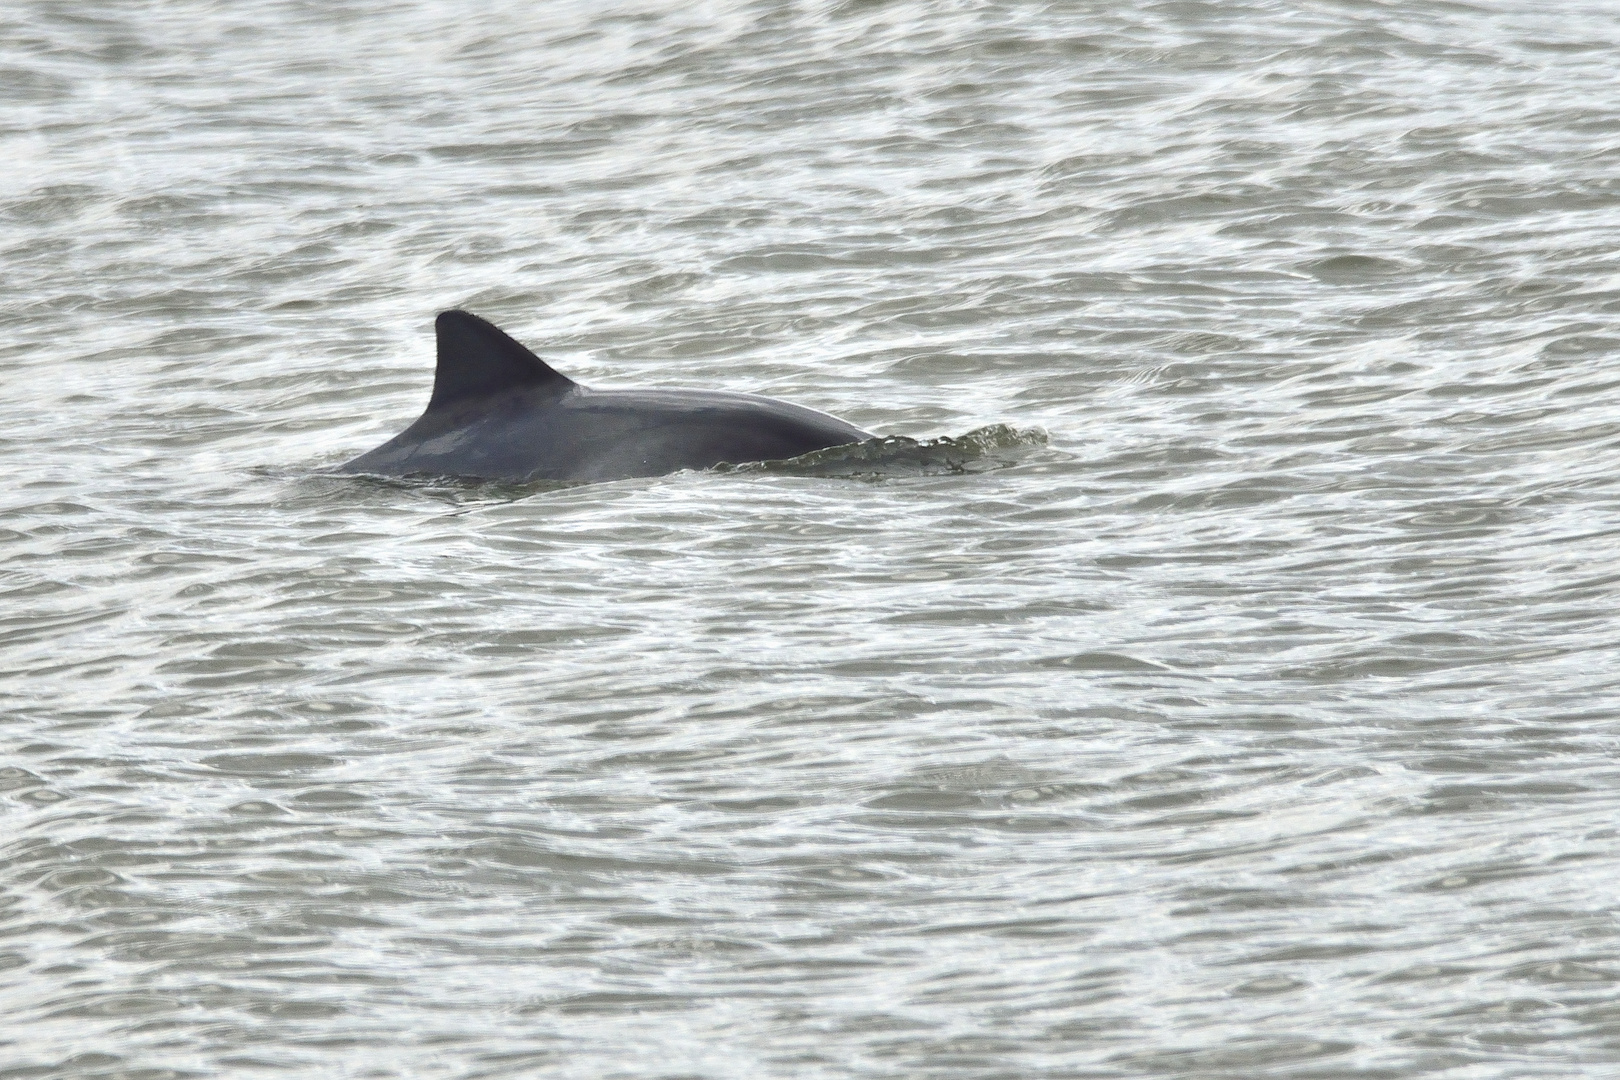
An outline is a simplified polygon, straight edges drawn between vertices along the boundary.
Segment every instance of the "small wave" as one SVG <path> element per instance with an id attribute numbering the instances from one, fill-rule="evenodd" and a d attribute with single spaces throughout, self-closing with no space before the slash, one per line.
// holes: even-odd
<path id="1" fill-rule="evenodd" d="M 791 459 L 740 465 L 720 465 L 718 472 L 761 472 L 808 476 L 883 479 L 899 477 L 986 472 L 1019 464 L 1033 452 L 1048 446 L 1048 434 L 1040 428 L 1017 428 L 1003 423 L 982 427 L 958 436 L 945 436 L 923 440 L 902 436 L 883 437 L 811 452 Z"/>

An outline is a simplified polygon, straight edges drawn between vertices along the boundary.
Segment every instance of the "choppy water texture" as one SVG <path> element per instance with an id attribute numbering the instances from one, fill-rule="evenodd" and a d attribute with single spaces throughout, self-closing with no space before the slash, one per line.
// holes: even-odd
<path id="1" fill-rule="evenodd" d="M 0 26 L 0 475 L 0 798 L 0 1077 L 1536 1077 L 1602 1076 L 1620 1065 L 1620 668 L 1615 611 L 1620 585 L 1620 15 L 1610 3 L 1275 0 L 1025 3 L 452 3 L 15 0 Z M 328 477 L 322 471 L 396 433 L 426 402 L 434 312 L 458 305 L 492 318 L 583 382 L 761 391 L 829 411 L 893 440 L 873 455 L 546 491 Z"/>

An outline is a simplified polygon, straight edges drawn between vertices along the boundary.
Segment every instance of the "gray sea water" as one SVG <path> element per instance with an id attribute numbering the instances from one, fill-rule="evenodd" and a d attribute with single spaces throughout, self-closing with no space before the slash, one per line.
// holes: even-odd
<path id="1" fill-rule="evenodd" d="M 0 1077 L 1479 1078 L 1620 1076 L 1620 7 L 1569 0 L 1157 0 L 453 4 L 428 0 L 8 0 L 0 28 Z M 892 440 L 864 456 L 549 490 L 327 476 L 416 417 L 432 382 L 434 312 L 458 305 L 485 315 L 587 384 L 761 391 L 834 413 Z"/>

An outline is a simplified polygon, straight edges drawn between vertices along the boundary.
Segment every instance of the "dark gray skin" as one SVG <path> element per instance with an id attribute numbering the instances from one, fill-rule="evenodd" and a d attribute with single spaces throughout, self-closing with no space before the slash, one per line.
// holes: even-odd
<path id="1" fill-rule="evenodd" d="M 831 415 L 771 398 L 745 394 L 682 390 L 596 391 L 572 382 L 489 322 L 463 311 L 446 311 L 436 317 L 437 365 L 433 395 L 424 414 L 396 438 L 340 467 L 341 472 L 390 476 L 429 475 L 512 481 L 596 482 L 709 468 L 719 464 L 777 460 L 874 437 Z"/>

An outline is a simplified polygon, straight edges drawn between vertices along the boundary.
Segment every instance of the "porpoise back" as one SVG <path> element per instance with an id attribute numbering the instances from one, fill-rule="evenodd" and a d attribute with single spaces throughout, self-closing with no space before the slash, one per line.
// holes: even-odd
<path id="1" fill-rule="evenodd" d="M 572 381 L 488 321 L 454 309 L 436 317 L 437 361 L 433 394 L 423 415 L 392 440 L 340 467 L 341 472 L 391 476 L 428 475 L 512 481 L 592 482 L 651 476 L 721 464 L 776 460 L 872 438 L 868 433 L 828 414 L 768 397 L 733 393 L 684 390 L 595 391 Z"/>

